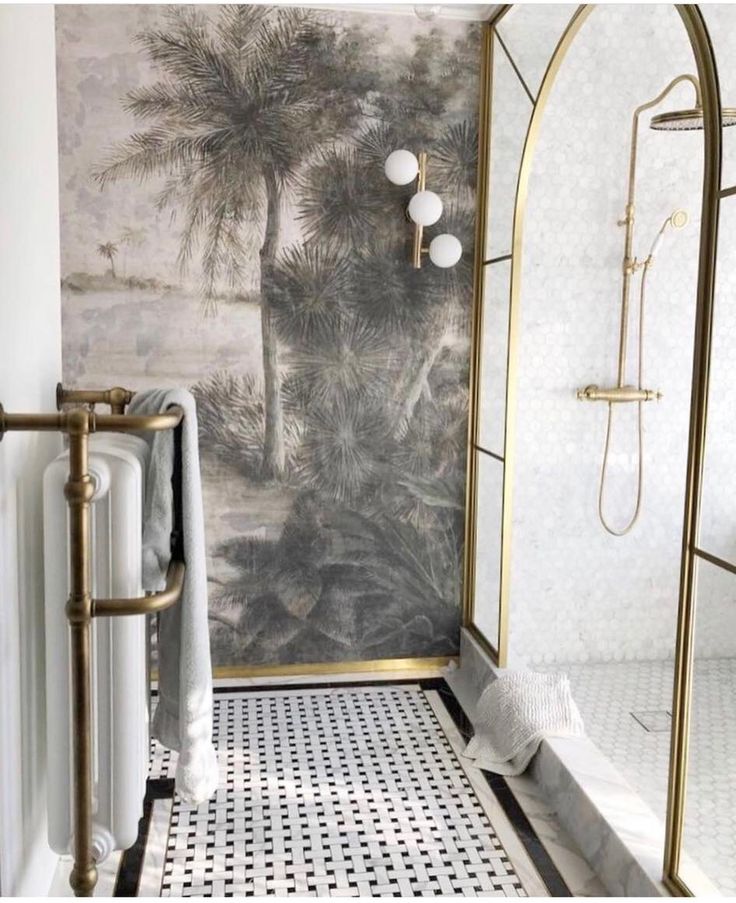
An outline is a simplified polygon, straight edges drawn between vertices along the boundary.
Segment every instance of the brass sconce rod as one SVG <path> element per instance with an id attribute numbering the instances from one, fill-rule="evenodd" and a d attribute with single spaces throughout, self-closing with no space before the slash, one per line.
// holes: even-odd
<path id="1" fill-rule="evenodd" d="M 97 870 L 92 848 L 92 818 L 93 796 L 92 752 L 91 627 L 92 617 L 154 613 L 169 607 L 180 600 L 186 568 L 182 561 L 171 560 L 165 590 L 146 596 L 129 599 L 93 599 L 91 595 L 91 579 L 90 504 L 94 494 L 94 484 L 89 472 L 89 434 L 95 432 L 131 432 L 172 429 L 180 424 L 184 415 L 182 408 L 172 407 L 166 414 L 146 416 L 127 416 L 123 410 L 134 394 L 119 388 L 98 392 L 64 391 L 60 384 L 57 388 L 57 407 L 68 401 L 109 404 L 115 413 L 99 416 L 92 410 L 82 408 L 55 414 L 6 414 L 0 404 L 0 441 L 8 431 L 56 431 L 65 433 L 69 440 L 69 475 L 64 490 L 69 510 L 70 591 L 65 611 L 70 627 L 72 737 L 72 850 L 74 863 L 69 879 L 75 896 L 92 896 L 97 882 Z"/>
<path id="2" fill-rule="evenodd" d="M 421 257 L 424 250 L 422 247 L 423 237 L 423 226 L 414 222 L 414 228 L 412 254 L 412 267 L 416 269 L 421 269 Z M 416 183 L 416 192 L 424 191 L 426 187 L 427 163 L 427 152 L 421 152 L 416 155 L 419 165 Z"/>

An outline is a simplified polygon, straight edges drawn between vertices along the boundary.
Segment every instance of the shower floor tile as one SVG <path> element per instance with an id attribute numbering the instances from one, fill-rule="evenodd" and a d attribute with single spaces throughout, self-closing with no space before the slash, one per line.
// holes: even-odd
<path id="1" fill-rule="evenodd" d="M 620 771 L 661 820 L 665 820 L 670 744 L 670 720 L 674 667 L 670 661 L 646 661 L 604 664 L 564 665 L 544 670 L 562 671 L 569 675 L 573 696 L 579 706 L 589 736 Z M 736 772 L 730 752 L 736 747 L 736 659 L 696 659 L 693 695 L 693 723 L 685 817 L 684 850 L 725 896 L 736 896 Z"/>
<path id="2" fill-rule="evenodd" d="M 215 699 L 215 733 L 222 778 L 215 799 L 195 809 L 175 798 L 169 807 L 153 805 L 154 836 L 165 836 L 161 825 L 170 820 L 168 837 L 160 854 L 146 854 L 149 861 L 159 863 L 160 896 L 260 896 L 264 895 L 349 896 L 523 896 L 545 893 L 543 883 L 528 861 L 512 861 L 482 801 L 492 793 L 472 785 L 425 692 L 417 685 L 217 693 Z M 151 773 L 153 781 L 172 777 L 176 758 L 156 744 Z M 151 875 L 143 883 L 151 888 Z"/>

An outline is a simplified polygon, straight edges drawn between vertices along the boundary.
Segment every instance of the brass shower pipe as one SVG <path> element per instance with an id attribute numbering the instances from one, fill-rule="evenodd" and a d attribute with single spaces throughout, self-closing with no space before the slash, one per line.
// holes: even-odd
<path id="1" fill-rule="evenodd" d="M 634 111 L 632 119 L 632 130 L 628 178 L 628 192 L 624 218 L 617 224 L 625 227 L 625 236 L 620 337 L 618 364 L 618 387 L 624 387 L 626 372 L 626 354 L 628 335 L 628 327 L 631 277 L 636 270 L 647 265 L 647 261 L 638 261 L 632 254 L 633 237 L 635 217 L 635 187 L 638 141 L 639 119 L 641 113 L 658 105 L 678 84 L 687 81 L 693 85 L 696 96 L 696 108 L 701 106 L 700 86 L 695 76 L 686 73 L 676 77 L 652 100 L 637 107 Z M 651 397 L 659 397 L 657 392 Z"/>
<path id="2" fill-rule="evenodd" d="M 91 696 L 91 623 L 93 617 L 146 614 L 158 612 L 176 603 L 181 597 L 185 572 L 184 562 L 172 558 L 164 590 L 145 596 L 127 599 L 94 599 L 91 595 L 91 578 L 90 505 L 95 489 L 89 470 L 89 434 L 97 432 L 122 432 L 157 431 L 177 428 L 184 417 L 183 409 L 173 406 L 165 414 L 147 415 L 126 415 L 124 411 L 134 394 L 119 387 L 98 391 L 65 390 L 60 383 L 57 387 L 57 414 L 7 414 L 0 404 L 0 440 L 9 431 L 51 431 L 67 434 L 69 442 L 69 475 L 64 490 L 69 510 L 70 594 L 65 608 L 70 630 L 72 709 L 72 842 L 73 866 L 70 877 L 70 884 L 76 896 L 92 896 L 97 882 L 97 870 L 92 848 L 92 812 L 93 802 Z M 93 410 L 96 403 L 110 404 L 112 413 L 99 415 Z M 89 406 L 64 412 L 60 409 L 66 403 L 82 403 Z"/>
<path id="3" fill-rule="evenodd" d="M 624 218 L 618 221 L 618 226 L 625 226 L 624 252 L 622 268 L 621 314 L 616 387 L 602 388 L 592 385 L 577 391 L 578 400 L 622 403 L 658 400 L 662 397 L 659 391 L 626 385 L 626 372 L 631 279 L 635 272 L 649 266 L 650 258 L 640 261 L 632 255 L 635 218 L 635 191 L 638 142 L 639 118 L 642 113 L 656 106 L 679 84 L 686 81 L 693 85 L 695 92 L 695 109 L 701 107 L 700 87 L 696 77 L 687 73 L 676 76 L 654 99 L 637 107 L 633 112 L 628 177 L 628 190 Z"/>

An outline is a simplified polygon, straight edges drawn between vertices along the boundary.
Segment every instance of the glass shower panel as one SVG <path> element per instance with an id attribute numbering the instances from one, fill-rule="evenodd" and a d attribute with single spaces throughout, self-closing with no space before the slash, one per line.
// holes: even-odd
<path id="1" fill-rule="evenodd" d="M 736 45 L 736 7 L 725 3 L 708 3 L 698 5 L 704 17 L 710 36 L 717 62 L 722 104 L 724 108 L 736 108 L 736 68 L 733 63 L 733 52 Z M 725 128 L 723 134 L 722 188 L 736 187 L 736 128 Z"/>
<path id="2" fill-rule="evenodd" d="M 511 261 L 507 260 L 485 266 L 484 273 L 483 304 L 479 397 L 478 444 L 485 449 L 503 458 L 504 451 L 507 374 L 507 360 L 510 295 Z"/>
<path id="3" fill-rule="evenodd" d="M 494 259 L 511 253 L 514 210 L 519 167 L 532 107 L 532 103 L 498 39 L 494 35 L 490 136 L 490 159 L 488 213 L 484 260 Z"/>
<path id="4" fill-rule="evenodd" d="M 567 25 L 578 7 L 574 4 L 524 4 L 515 6 L 503 17 L 496 30 L 515 61 L 522 78 L 532 94 L 536 98 L 549 60 Z"/>
<path id="5" fill-rule="evenodd" d="M 736 896 L 736 761 L 733 754 L 736 742 L 736 574 L 701 560 L 698 567 L 690 741 L 680 875 L 690 890 L 698 896 L 712 892 L 711 883 L 724 896 Z"/>
<path id="6" fill-rule="evenodd" d="M 499 628 L 503 486 L 504 464 L 483 452 L 477 452 L 477 499 L 474 600 L 473 623 L 495 650 L 499 649 Z"/>
<path id="7" fill-rule="evenodd" d="M 716 274 L 709 399 L 704 464 L 699 545 L 704 551 L 736 566 L 736 411 L 736 270 L 736 196 L 723 199 L 720 216 L 718 258 Z"/>

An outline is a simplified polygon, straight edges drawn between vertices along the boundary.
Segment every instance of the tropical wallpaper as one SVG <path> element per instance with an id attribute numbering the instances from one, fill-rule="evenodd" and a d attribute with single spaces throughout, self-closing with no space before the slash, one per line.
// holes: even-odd
<path id="1" fill-rule="evenodd" d="M 76 387 L 185 385 L 198 401 L 208 546 L 211 641 L 215 665 L 289 664 L 443 655 L 458 651 L 477 130 L 479 27 L 454 20 L 421 21 L 415 16 L 248 6 L 59 5 L 57 19 L 64 379 Z M 445 213 L 429 235 L 453 231 L 463 242 L 463 258 L 455 269 L 411 268 L 405 207 L 414 188 L 392 186 L 382 172 L 387 153 L 401 147 L 429 153 L 428 186 L 444 198 Z"/>

